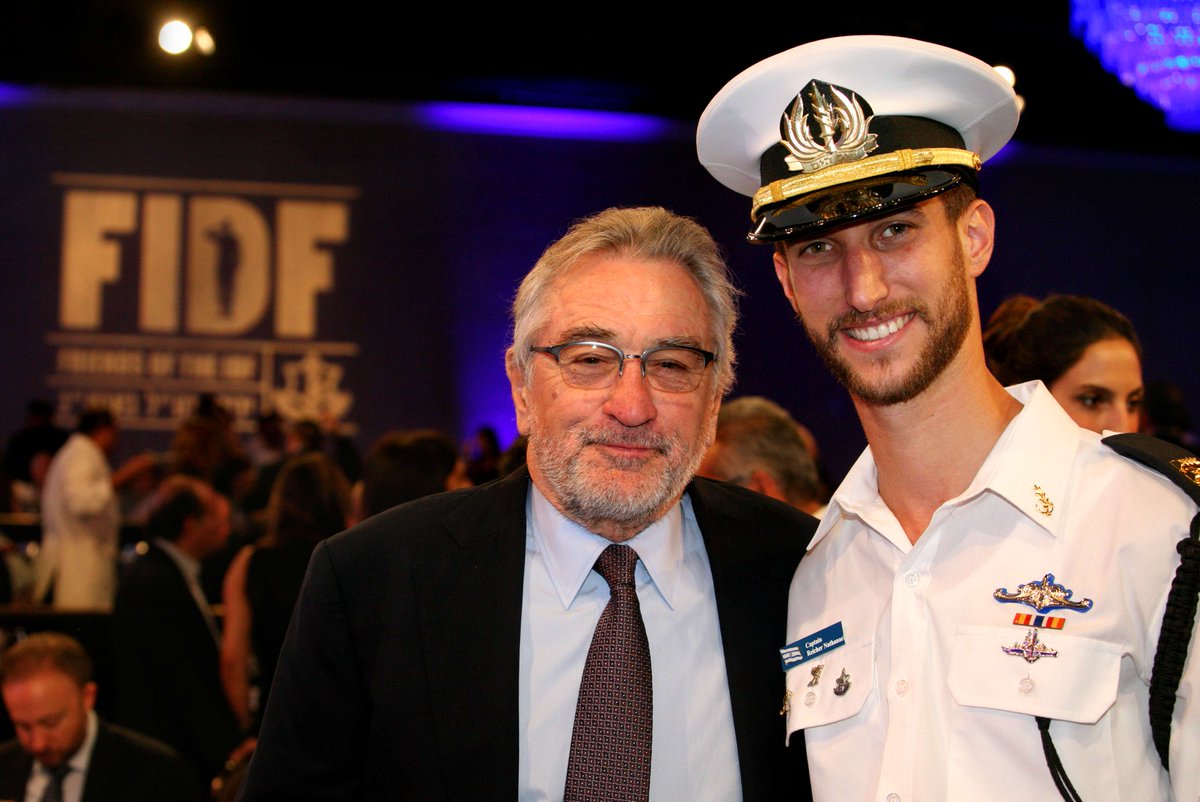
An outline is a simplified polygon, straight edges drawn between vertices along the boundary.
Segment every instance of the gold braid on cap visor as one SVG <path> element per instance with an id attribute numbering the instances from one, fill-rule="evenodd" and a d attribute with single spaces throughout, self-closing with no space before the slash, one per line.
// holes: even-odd
<path id="1" fill-rule="evenodd" d="M 963 166 L 978 171 L 981 166 L 981 158 L 973 152 L 955 148 L 929 148 L 925 149 L 905 149 L 827 167 L 816 172 L 777 180 L 757 191 L 753 197 L 751 219 L 756 220 L 764 207 L 830 187 L 894 173 L 899 173 L 936 166 Z"/>

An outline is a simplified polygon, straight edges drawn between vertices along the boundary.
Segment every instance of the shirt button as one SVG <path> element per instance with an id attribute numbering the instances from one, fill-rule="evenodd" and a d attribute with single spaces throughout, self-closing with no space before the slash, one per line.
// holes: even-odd
<path id="1" fill-rule="evenodd" d="M 816 699 L 816 694 L 811 691 L 805 693 L 803 701 L 806 706 L 811 706 L 815 703 Z"/>
<path id="2" fill-rule="evenodd" d="M 899 794 L 895 793 L 889 793 L 886 797 L 886 802 L 901 802 L 901 798 Z"/>
<path id="3" fill-rule="evenodd" d="M 895 691 L 898 696 L 904 696 L 909 688 L 909 684 L 906 680 L 902 679 L 895 683 Z"/>
<path id="4" fill-rule="evenodd" d="M 1027 677 L 1020 680 L 1018 687 L 1021 694 L 1028 694 L 1032 692 L 1034 688 L 1034 682 L 1029 678 Z"/>
<path id="5" fill-rule="evenodd" d="M 910 587 L 914 587 L 918 585 L 920 581 L 920 575 L 915 571 L 909 571 L 904 574 L 904 583 Z"/>

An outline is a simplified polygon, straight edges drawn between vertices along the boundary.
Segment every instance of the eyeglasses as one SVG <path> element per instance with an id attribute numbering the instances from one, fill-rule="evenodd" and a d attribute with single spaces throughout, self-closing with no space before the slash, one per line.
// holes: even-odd
<path id="1" fill-rule="evenodd" d="M 605 389 L 614 385 L 617 378 L 623 375 L 625 360 L 639 359 L 642 377 L 656 390 L 673 393 L 691 392 L 699 386 L 705 370 L 717 357 L 714 353 L 690 346 L 677 345 L 652 347 L 639 354 L 627 354 L 617 347 L 603 342 L 581 341 L 549 346 L 531 346 L 530 351 L 548 354 L 555 358 L 564 381 L 570 386 L 581 389 Z"/>

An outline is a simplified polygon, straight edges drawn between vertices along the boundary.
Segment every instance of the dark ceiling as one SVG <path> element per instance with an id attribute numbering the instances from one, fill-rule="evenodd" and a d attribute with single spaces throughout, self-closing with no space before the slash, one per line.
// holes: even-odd
<path id="1" fill-rule="evenodd" d="M 716 19 L 711 12 L 663 10 L 650 3 L 568 5 L 538 12 L 511 6 L 471 10 L 461 5 L 404 10 L 398 7 L 325 2 L 315 11 L 253 0 L 168 5 L 150 0 L 25 0 L 23 7 L 8 9 L 0 34 L 1 82 L 57 87 L 119 87 L 179 89 L 380 100 L 452 99 L 639 111 L 695 121 L 712 95 L 730 78 L 757 60 L 804 41 L 852 32 L 913 36 L 964 50 L 986 61 L 1011 65 L 1027 105 L 1017 138 L 1028 142 L 1129 152 L 1198 153 L 1199 136 L 1170 132 L 1159 113 L 1112 77 L 1071 33 L 1068 1 L 1005 5 L 982 18 L 975 4 L 889 3 L 790 4 L 800 18 L 767 24 L 762 20 L 785 7 L 726 3 L 747 18 Z M 212 56 L 167 57 L 156 49 L 155 32 L 169 7 L 211 29 L 218 48 Z"/>

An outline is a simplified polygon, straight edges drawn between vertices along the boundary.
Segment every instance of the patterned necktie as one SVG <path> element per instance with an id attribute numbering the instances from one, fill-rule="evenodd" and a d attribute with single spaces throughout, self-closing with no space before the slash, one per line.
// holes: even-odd
<path id="1" fill-rule="evenodd" d="M 66 775 L 70 773 L 71 767 L 66 761 L 58 766 L 46 769 L 49 774 L 49 781 L 45 788 L 40 802 L 63 802 L 63 782 Z"/>
<path id="2" fill-rule="evenodd" d="M 564 802 L 646 802 L 649 797 L 653 709 L 650 652 L 634 583 L 634 571 L 639 557 L 629 546 L 609 545 L 597 560 L 595 570 L 609 583 L 611 598 L 598 621 L 584 667 L 570 748 Z"/>

